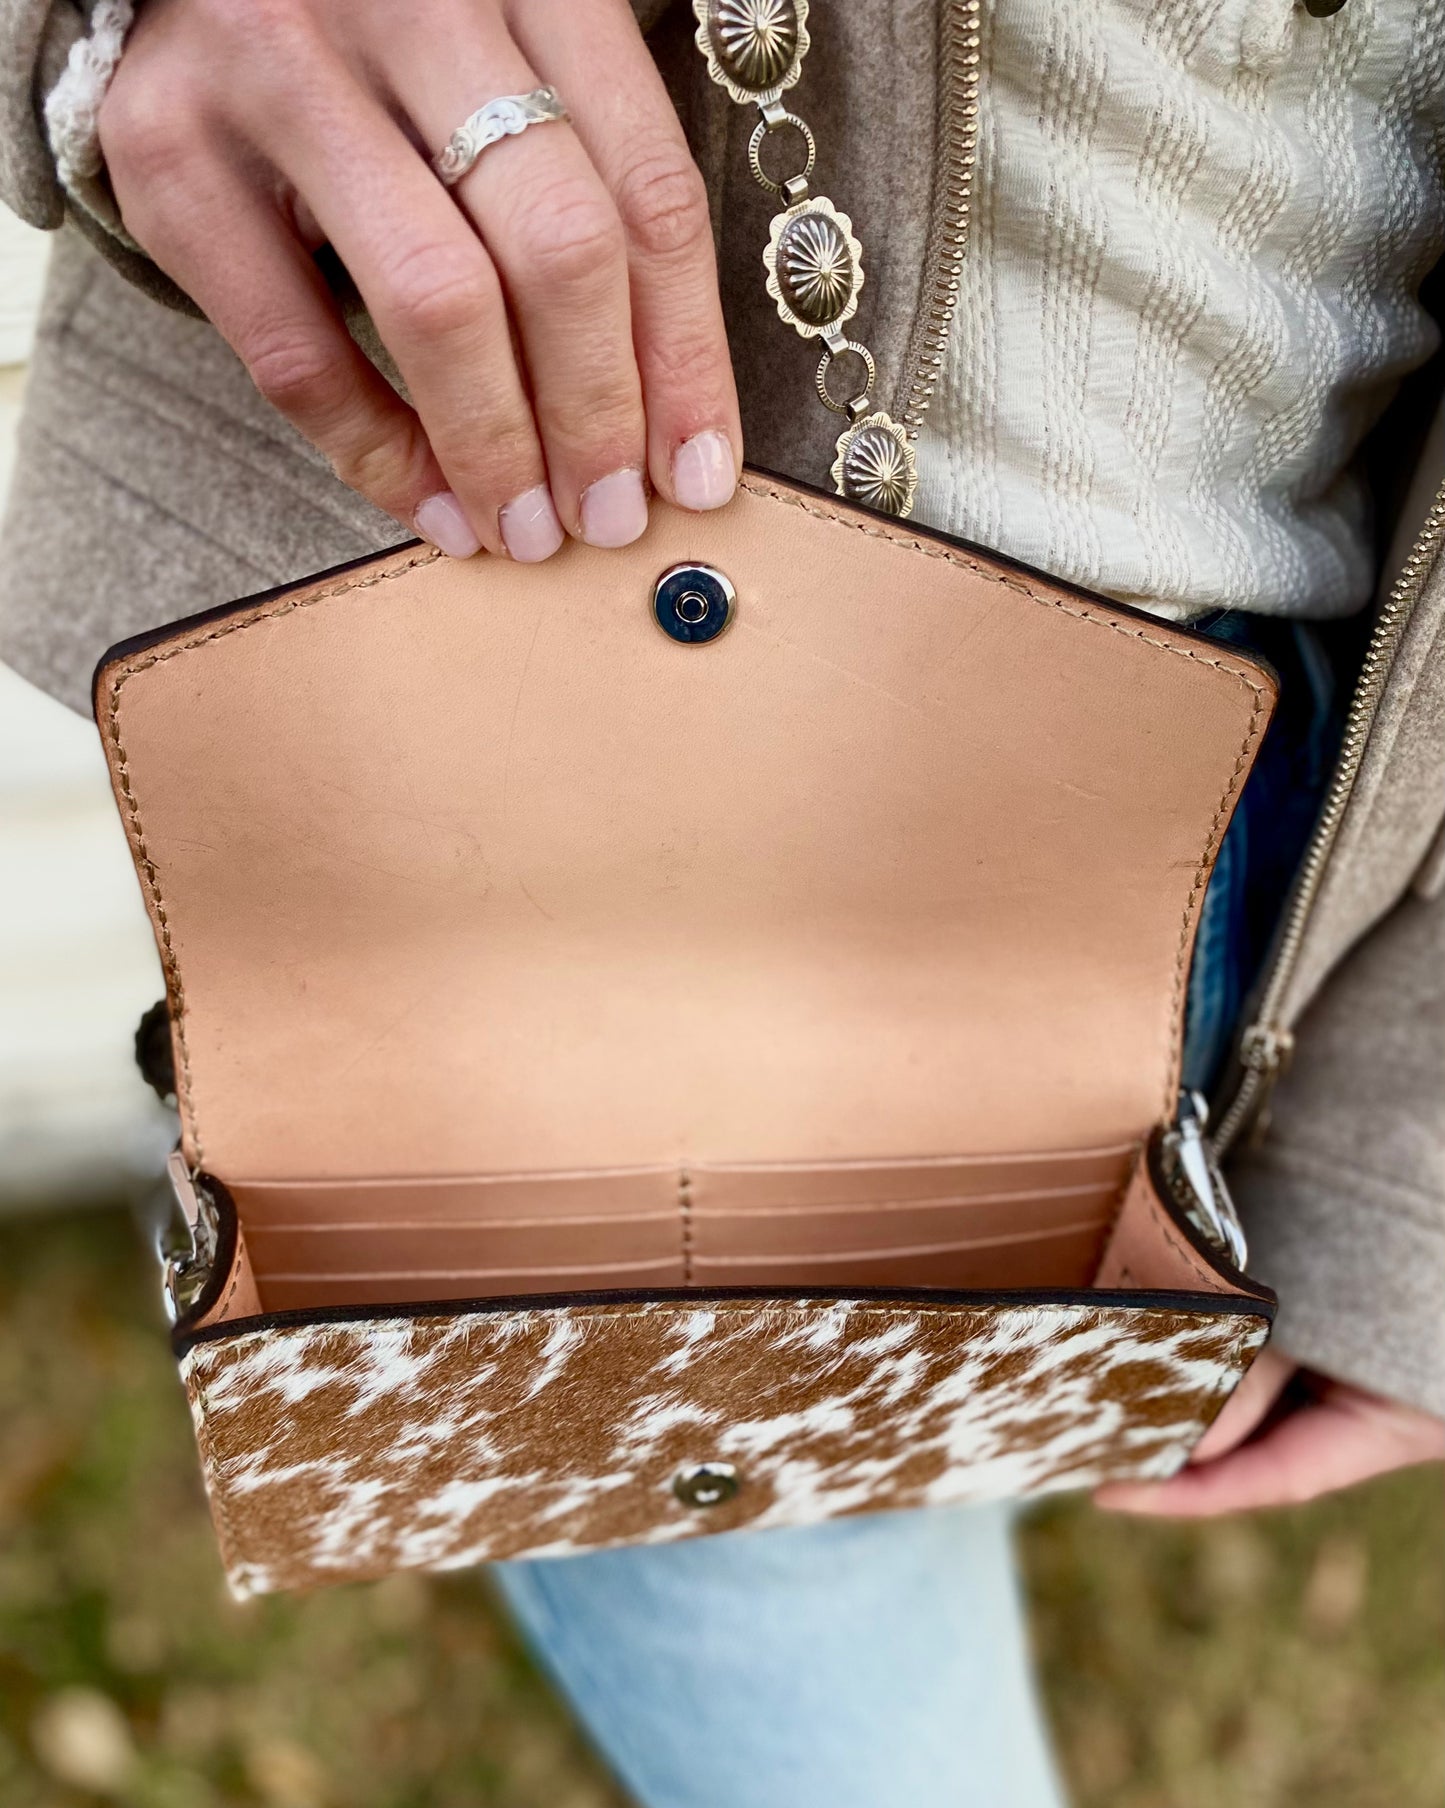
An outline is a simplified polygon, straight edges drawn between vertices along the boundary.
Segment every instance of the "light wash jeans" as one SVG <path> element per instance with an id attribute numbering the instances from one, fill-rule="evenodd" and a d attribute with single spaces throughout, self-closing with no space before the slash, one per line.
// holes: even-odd
<path id="1" fill-rule="evenodd" d="M 1061 1801 L 1033 1688 L 1006 1507 L 978 1507 L 877 1514 L 802 1529 L 720 1534 L 683 1543 L 497 1566 L 494 1577 L 515 1618 L 600 1752 L 643 1808 L 1052 1808 Z"/>
<path id="2" fill-rule="evenodd" d="M 498 1586 L 521 1627 L 612 1769 L 645 1808 L 1048 1808 L 1061 1800 L 1033 1690 L 1011 1546 L 1009 1508 L 985 1507 L 882 1514 L 797 1530 L 710 1536 L 688 1543 L 497 1567 Z M 1186 1083 L 1206 1088 L 1227 1052 L 1235 1020 L 1264 956 L 1326 782 L 1338 729 L 1331 672 L 1313 628 L 1235 615 L 1208 625 L 1218 640 L 1264 653 L 1282 678 L 1281 706 L 1223 846 L 1203 911 L 1190 983 Z"/>

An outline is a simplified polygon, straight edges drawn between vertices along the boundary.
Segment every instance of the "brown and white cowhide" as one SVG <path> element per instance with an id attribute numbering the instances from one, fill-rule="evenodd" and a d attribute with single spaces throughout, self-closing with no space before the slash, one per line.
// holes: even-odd
<path id="1" fill-rule="evenodd" d="M 275 1324 L 194 1344 L 182 1364 L 229 1579 L 241 1596 L 379 1576 L 397 1569 L 460 1567 L 498 1558 L 562 1555 L 632 1542 L 665 1542 L 716 1531 L 806 1524 L 841 1515 L 1087 1487 L 1110 1476 L 1165 1476 L 1182 1462 L 1268 1334 L 1265 1317 L 1250 1312 L 1077 1302 L 973 1305 L 845 1299 L 626 1303 L 492 1309 L 319 1324 Z M 670 1485 L 679 1470 L 707 1460 L 735 1464 L 741 1484 L 735 1498 L 706 1510 L 682 1504 Z"/>

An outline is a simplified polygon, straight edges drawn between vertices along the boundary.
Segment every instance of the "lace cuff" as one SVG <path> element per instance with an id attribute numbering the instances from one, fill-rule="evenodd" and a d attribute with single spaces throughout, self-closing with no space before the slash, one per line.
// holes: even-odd
<path id="1" fill-rule="evenodd" d="M 64 70 L 43 104 L 45 124 L 59 182 L 69 197 L 129 247 L 140 249 L 124 230 L 112 190 L 105 176 L 98 132 L 98 116 L 123 51 L 125 39 L 134 19 L 134 0 L 98 0 L 90 16 L 89 33 L 73 44 Z"/>

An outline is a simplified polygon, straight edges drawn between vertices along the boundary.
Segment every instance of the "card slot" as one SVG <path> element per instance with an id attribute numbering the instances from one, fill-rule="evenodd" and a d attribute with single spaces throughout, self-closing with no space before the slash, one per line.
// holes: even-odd
<path id="1" fill-rule="evenodd" d="M 544 1223 L 523 1228 L 472 1223 L 451 1227 L 364 1226 L 348 1230 L 333 1226 L 247 1227 L 247 1245 L 254 1269 L 260 1277 L 301 1270 L 314 1273 L 440 1271 L 450 1268 L 470 1272 L 537 1267 L 575 1268 L 593 1264 L 632 1263 L 677 1258 L 681 1245 L 680 1219 L 676 1210 L 663 1218 L 597 1220 L 584 1227 Z"/>
<path id="2" fill-rule="evenodd" d="M 282 1222 L 342 1220 L 377 1224 L 459 1219 L 544 1221 L 579 1217 L 626 1217 L 650 1210 L 661 1212 L 677 1207 L 678 1169 L 673 1167 L 574 1173 L 371 1180 L 227 1182 L 246 1227 Z"/>
<path id="3" fill-rule="evenodd" d="M 1066 1287 L 1086 1288 L 1092 1284 L 1107 1240 L 1108 1226 L 1087 1224 L 1040 1236 L 959 1245 L 927 1251 L 860 1251 L 825 1257 L 772 1260 L 742 1257 L 693 1263 L 693 1281 L 703 1285 L 775 1287 L 780 1284 L 837 1288 L 872 1286 L 971 1288 Z"/>
<path id="4" fill-rule="evenodd" d="M 468 1272 L 449 1270 L 444 1274 L 362 1275 L 313 1275 L 288 1273 L 267 1278 L 260 1290 L 266 1311 L 354 1306 L 382 1307 L 425 1300 L 465 1300 L 504 1295 L 581 1292 L 599 1289 L 641 1289 L 682 1286 L 685 1276 L 679 1256 L 665 1263 Z"/>
<path id="5" fill-rule="evenodd" d="M 916 1203 L 947 1197 L 963 1199 L 998 1193 L 1031 1196 L 1071 1186 L 1096 1186 L 1122 1190 L 1139 1145 L 1122 1143 L 1098 1150 L 956 1158 L 934 1158 L 913 1162 L 884 1161 L 766 1166 L 689 1164 L 688 1173 L 694 1207 L 730 1206 L 760 1210 L 801 1207 L 813 1202 L 838 1209 L 850 1204 L 868 1206 L 882 1199 Z"/>
<path id="6" fill-rule="evenodd" d="M 266 1278 L 270 1285 L 321 1282 L 348 1283 L 375 1280 L 379 1282 L 402 1281 L 413 1283 L 463 1281 L 513 1281 L 520 1275 L 550 1276 L 573 1274 L 592 1276 L 611 1275 L 621 1271 L 653 1271 L 680 1265 L 677 1257 L 645 1261 L 600 1262 L 552 1266 L 526 1264 L 513 1268 L 464 1269 L 449 1264 L 445 1268 L 403 1270 L 369 1269 L 353 1272 L 330 1270 L 315 1273 L 274 1271 Z"/>
<path id="7" fill-rule="evenodd" d="M 672 1174 L 675 1170 L 671 1163 L 650 1163 L 637 1165 L 590 1167 L 586 1168 L 486 1173 L 398 1174 L 333 1177 L 303 1176 L 256 1177 L 235 1181 L 235 1185 L 259 1191 L 324 1191 L 340 1187 L 361 1191 L 397 1187 L 420 1190 L 461 1186 L 516 1187 L 577 1183 L 592 1187 L 605 1187 L 608 1183 Z"/>
<path id="8" fill-rule="evenodd" d="M 810 1266 L 823 1267 L 875 1258 L 924 1260 L 931 1257 L 965 1251 L 1019 1246 L 1084 1234 L 1098 1234 L 1107 1227 L 1098 1218 L 992 1237 L 959 1239 L 927 1244 L 902 1245 L 892 1244 L 879 1247 L 809 1253 L 803 1258 Z M 709 1257 L 695 1252 L 692 1265 L 695 1272 L 726 1265 L 733 1261 L 745 1261 L 756 1267 L 795 1266 L 800 1258 L 796 1253 L 766 1254 L 751 1251 L 731 1257 Z"/>
<path id="9" fill-rule="evenodd" d="M 871 1212 L 850 1207 L 838 1212 L 819 1211 L 800 1214 L 695 1212 L 691 1220 L 691 1241 L 698 1260 L 750 1255 L 780 1259 L 814 1256 L 814 1252 L 917 1249 L 924 1252 L 945 1247 L 1012 1241 L 1032 1235 L 1050 1235 L 1081 1223 L 1104 1225 L 1110 1220 L 1118 1195 L 1113 1189 L 1084 1194 L 1034 1195 L 997 1202 L 906 1205 Z"/>
<path id="10" fill-rule="evenodd" d="M 945 1209 L 971 1210 L 980 1207 L 1017 1205 L 1042 1200 L 1068 1200 L 1095 1199 L 1111 1201 L 1118 1197 L 1119 1185 L 1111 1180 L 1106 1184 L 1095 1183 L 1046 1189 L 1033 1188 L 976 1195 L 949 1194 L 934 1197 L 873 1199 L 843 1202 L 817 1201 L 742 1206 L 692 1199 L 694 1216 L 706 1216 L 709 1220 L 788 1217 L 810 1217 L 832 1214 L 840 1216 Z"/>
<path id="11" fill-rule="evenodd" d="M 807 1160 L 767 1162 L 735 1162 L 701 1159 L 696 1166 L 712 1174 L 741 1176 L 802 1175 L 825 1172 L 832 1175 L 887 1171 L 923 1173 L 948 1168 L 964 1170 L 1024 1164 L 1039 1165 L 1125 1161 L 1141 1146 L 1136 1140 L 1053 1150 L 992 1150 L 913 1157 L 853 1157 L 830 1162 Z"/>
<path id="12" fill-rule="evenodd" d="M 392 1232 L 424 1235 L 444 1231 L 498 1231 L 557 1230 L 650 1223 L 678 1223 L 678 1209 L 675 1203 L 670 1209 L 621 1215 L 585 1214 L 554 1218 L 467 1218 L 428 1220 L 359 1219 L 323 1222 L 265 1222 L 247 1227 L 249 1236 L 261 1238 L 286 1234 L 325 1236 L 343 1233 L 372 1233 Z"/>

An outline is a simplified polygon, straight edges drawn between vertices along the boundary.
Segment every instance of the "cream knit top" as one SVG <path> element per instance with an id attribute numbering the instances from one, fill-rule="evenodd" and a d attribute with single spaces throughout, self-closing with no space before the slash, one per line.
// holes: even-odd
<path id="1" fill-rule="evenodd" d="M 1294 0 L 985 0 L 979 147 L 970 244 L 944 377 L 920 439 L 918 518 L 1119 598 L 1176 617 L 1219 606 L 1317 618 L 1349 613 L 1369 599 L 1375 575 L 1369 501 L 1350 461 L 1402 377 L 1431 354 L 1438 334 L 1416 299 L 1418 283 L 1445 248 L 1445 0 L 1349 0 L 1334 17 L 1313 18 Z"/>

